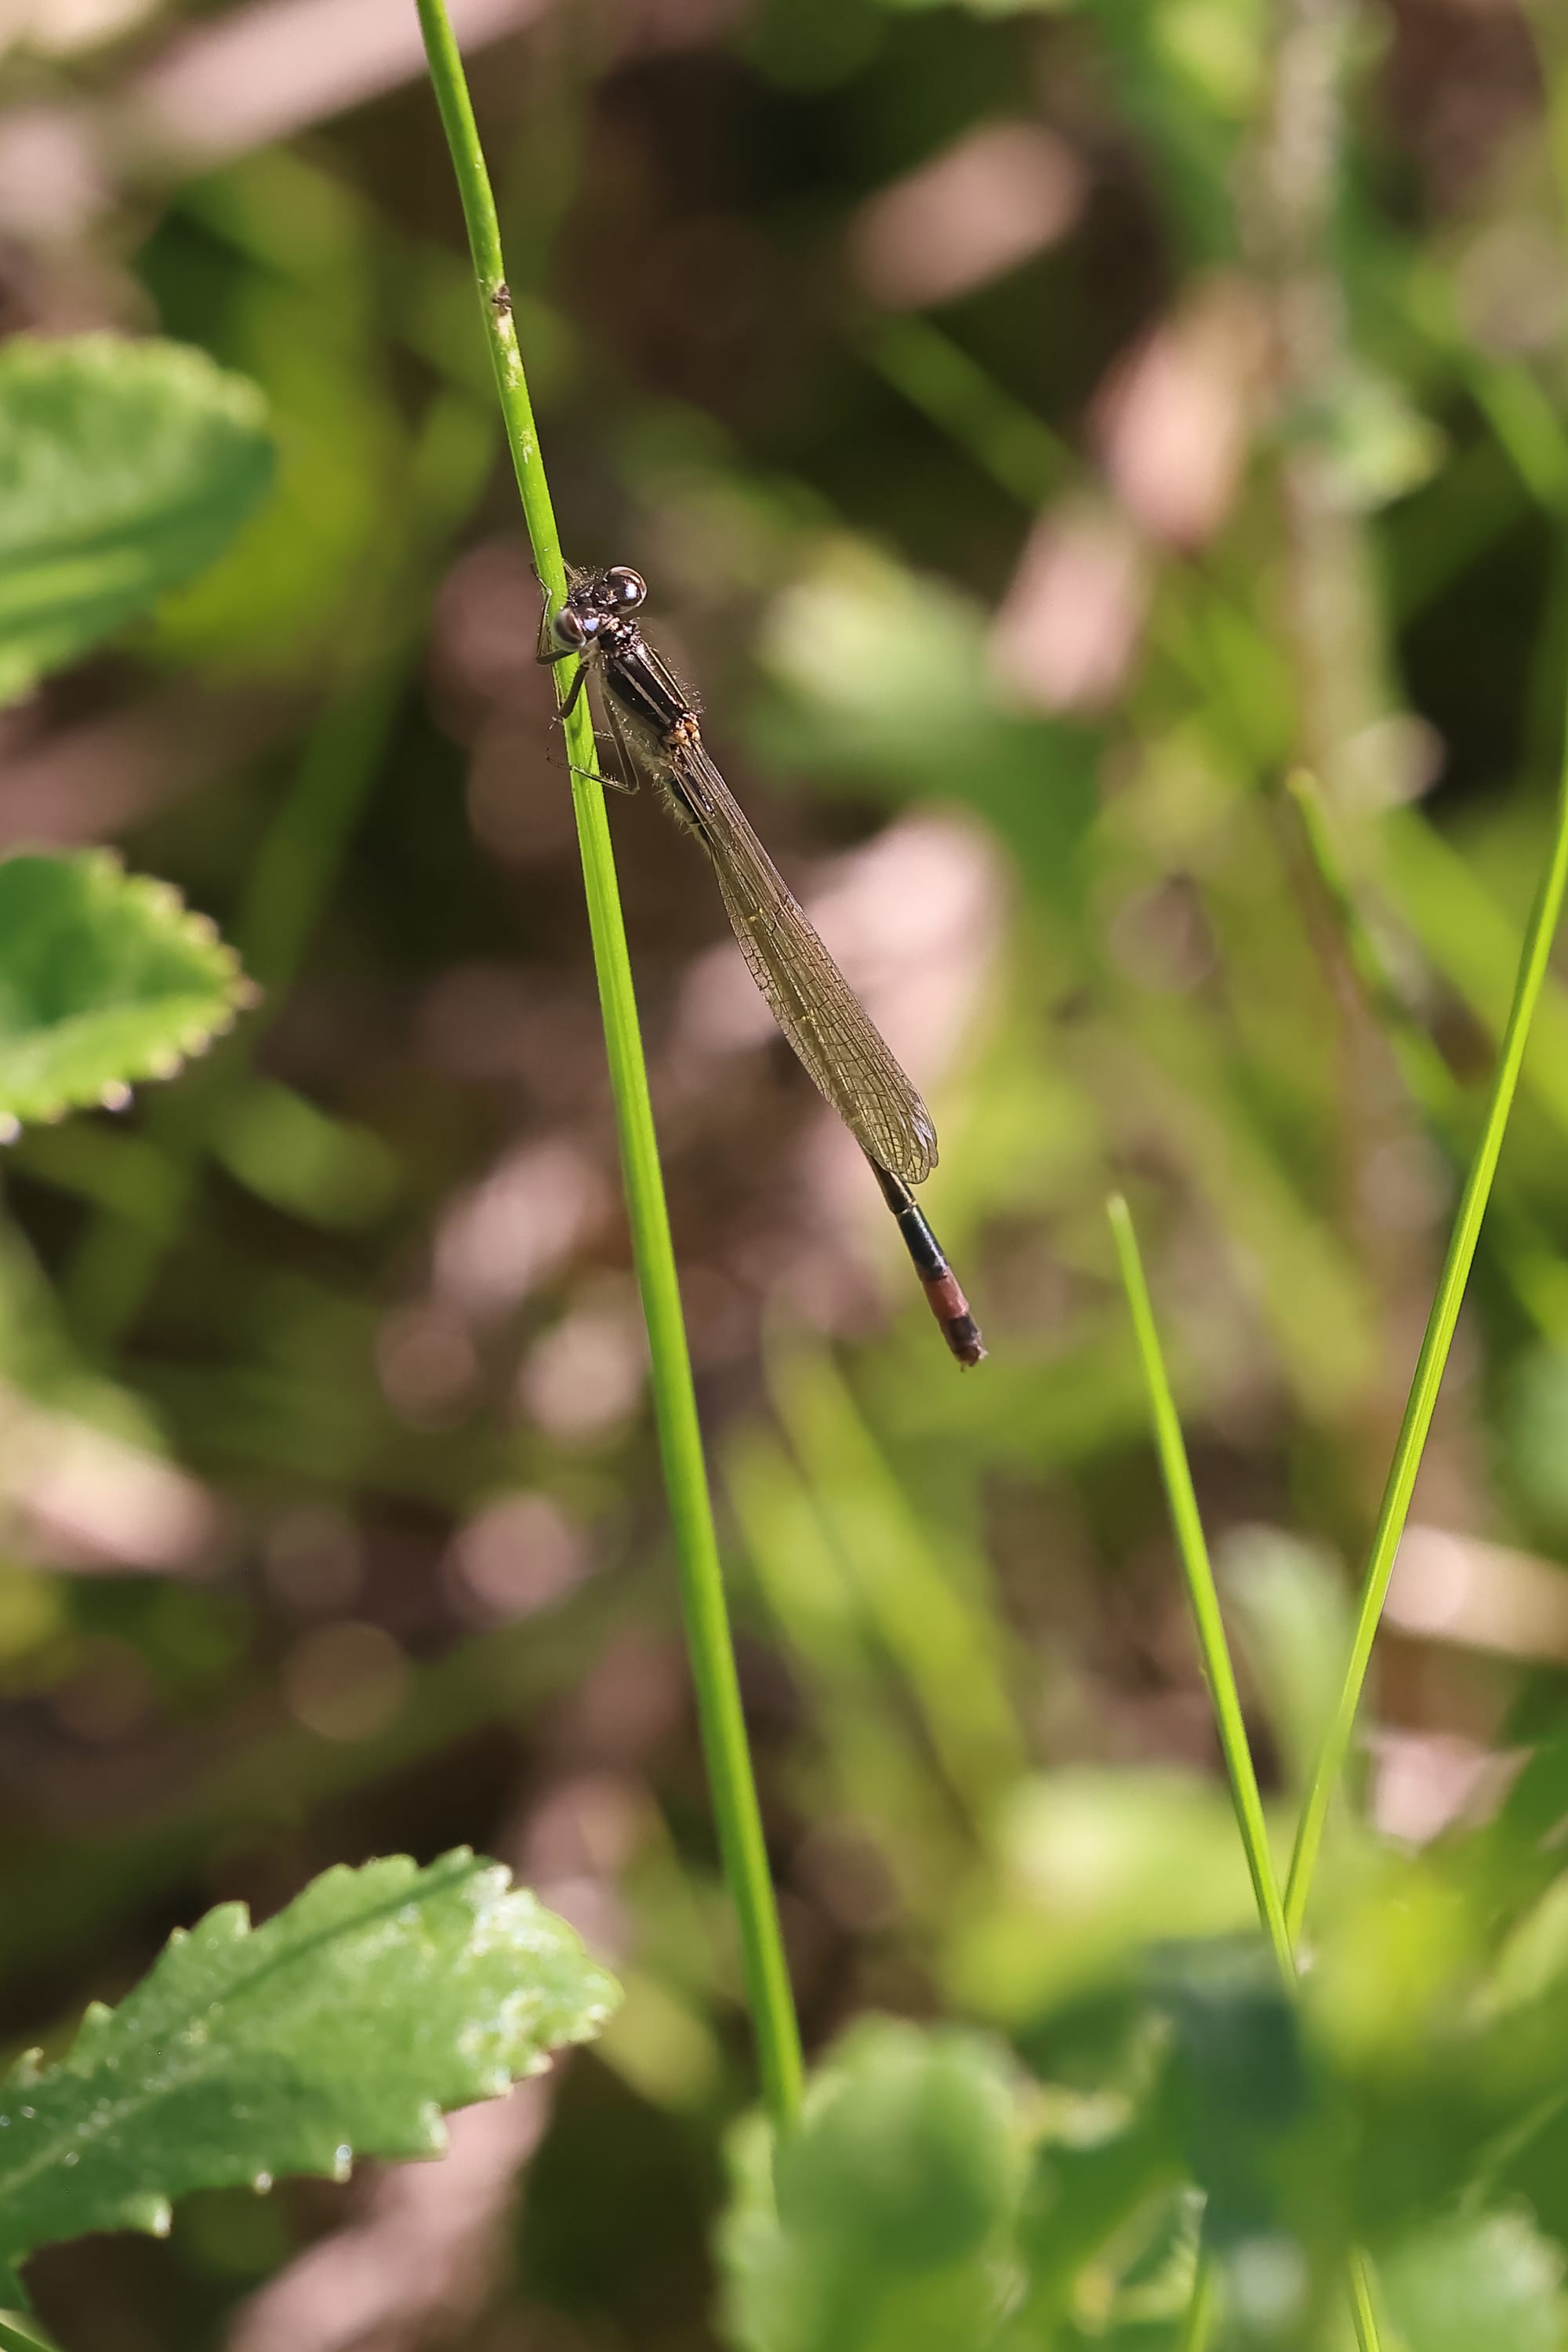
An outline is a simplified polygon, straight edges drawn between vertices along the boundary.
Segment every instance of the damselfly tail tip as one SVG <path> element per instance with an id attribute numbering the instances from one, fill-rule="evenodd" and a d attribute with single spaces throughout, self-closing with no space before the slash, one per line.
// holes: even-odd
<path id="1" fill-rule="evenodd" d="M 950 1349 L 963 1368 L 971 1369 L 979 1365 L 989 1354 L 973 1315 L 966 1314 L 943 1326 L 944 1335 Z"/>
<path id="2" fill-rule="evenodd" d="M 964 1368 L 978 1366 L 987 1353 L 979 1328 L 963 1291 L 949 1269 L 925 1282 L 927 1297 L 950 1351 Z"/>

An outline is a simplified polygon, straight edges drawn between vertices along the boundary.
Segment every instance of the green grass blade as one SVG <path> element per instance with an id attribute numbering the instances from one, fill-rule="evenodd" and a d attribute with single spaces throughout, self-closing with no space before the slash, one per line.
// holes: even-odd
<path id="1" fill-rule="evenodd" d="M 1217 2266 L 1209 2252 L 1200 2248 L 1193 2289 L 1184 2317 L 1179 2345 L 1180 2352 L 1206 2352 L 1219 2312 L 1219 2279 Z M 1381 2352 L 1373 2295 L 1370 2263 L 1363 2251 L 1356 2247 L 1350 2255 L 1346 2285 L 1348 2302 L 1359 2352 Z"/>
<path id="2" fill-rule="evenodd" d="M 1378 2352 L 1379 2336 L 1373 2295 L 1372 2266 L 1363 2248 L 1356 2247 L 1352 2250 L 1348 2268 L 1348 2284 L 1351 2312 L 1360 2352 Z"/>
<path id="3" fill-rule="evenodd" d="M 1268 1845 L 1262 1804 L 1180 1423 L 1163 1355 L 1134 1227 L 1126 1200 L 1117 1194 L 1107 1207 L 1147 1389 L 1151 1423 L 1239 1830 L 1261 1921 L 1286 1983 L 1294 1989 L 1295 1970 L 1278 1877 Z"/>
<path id="4" fill-rule="evenodd" d="M 954 341 L 923 317 L 908 313 L 879 319 L 863 335 L 860 347 L 868 362 L 898 392 L 970 457 L 998 486 L 1034 512 L 1078 470 L 1074 455 L 1059 438 Z"/>
<path id="5" fill-rule="evenodd" d="M 1513 996 L 1479 1144 L 1466 1181 L 1413 1380 L 1374 1533 L 1343 1685 L 1310 1784 L 1298 1832 L 1286 1892 L 1286 1919 L 1292 1941 L 1300 1928 L 1330 1805 L 1349 1750 L 1372 1649 L 1455 1330 L 1516 1090 L 1535 1007 L 1543 983 L 1568 876 L 1568 761 L 1564 760 L 1550 855 L 1526 931 Z"/>
<path id="6" fill-rule="evenodd" d="M 1205 2352 L 1218 2315 L 1218 2273 L 1212 2257 L 1200 2247 L 1191 2295 L 1183 2320 L 1178 2352 Z"/>
<path id="7" fill-rule="evenodd" d="M 1107 1206 L 1146 1386 L 1152 1427 L 1237 1820 L 1262 1924 L 1287 1990 L 1294 1996 L 1297 1981 L 1294 1957 L 1214 1578 L 1179 1418 L 1165 1366 L 1131 1215 L 1125 1199 L 1117 1194 Z M 1218 2309 L 1218 2275 L 1212 2256 L 1201 2247 L 1181 2340 L 1184 2352 L 1205 2352 Z M 1378 2352 L 1379 2342 L 1366 2255 L 1358 2248 L 1350 2256 L 1346 2287 L 1360 2352 Z"/>
<path id="8" fill-rule="evenodd" d="M 655 1411 L 679 1570 L 686 1635 L 727 1883 L 737 1914 L 764 2099 L 776 2128 L 789 2124 L 798 2110 L 801 2086 L 800 2046 L 741 1704 L 624 925 L 586 698 L 580 698 L 564 731 L 637 1278 L 649 1339 Z M 417 0 L 430 75 L 457 176 L 502 415 L 537 571 L 552 603 L 564 594 L 565 571 L 506 285 L 498 220 L 460 59 L 442 0 Z"/>

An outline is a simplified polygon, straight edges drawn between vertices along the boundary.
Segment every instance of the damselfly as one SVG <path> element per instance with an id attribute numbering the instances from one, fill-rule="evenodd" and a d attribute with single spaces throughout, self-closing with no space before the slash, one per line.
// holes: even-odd
<path id="1" fill-rule="evenodd" d="M 616 566 L 598 571 L 570 571 L 566 601 L 542 619 L 538 654 L 542 663 L 581 660 L 563 712 L 573 710 L 593 668 L 602 683 L 605 713 L 625 773 L 618 788 L 635 792 L 639 772 L 649 777 L 668 814 L 698 836 L 711 861 L 729 921 L 758 986 L 812 1081 L 862 1148 L 897 1223 L 949 1348 L 962 1364 L 976 1365 L 985 1354 L 977 1323 L 912 1192 L 937 1163 L 937 1139 L 929 1111 L 859 1003 L 805 912 L 785 885 L 702 743 L 698 705 L 646 639 L 635 616 L 646 598 L 645 582 L 634 570 Z"/>

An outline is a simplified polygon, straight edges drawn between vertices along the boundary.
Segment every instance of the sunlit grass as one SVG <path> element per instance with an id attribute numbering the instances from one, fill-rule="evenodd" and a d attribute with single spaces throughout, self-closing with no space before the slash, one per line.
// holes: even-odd
<path id="1" fill-rule="evenodd" d="M 1303 1921 L 1327 1816 L 1346 1761 L 1378 1626 L 1448 1357 L 1519 1082 L 1532 1019 L 1545 978 L 1568 877 L 1568 760 L 1565 754 L 1550 849 L 1522 944 L 1514 992 L 1477 1148 L 1463 1189 L 1414 1375 L 1368 1557 L 1354 1631 L 1341 1692 L 1308 1787 L 1284 1896 L 1287 1925 L 1293 1941 Z"/>
<path id="2" fill-rule="evenodd" d="M 1109 1213 L 1145 1381 L 1152 1424 L 1209 1693 L 1261 1922 L 1286 1983 L 1294 1990 L 1297 1948 L 1328 1814 L 1346 1762 L 1375 1638 L 1490 1193 L 1568 881 L 1568 754 L 1565 751 L 1551 845 L 1521 951 L 1513 997 L 1479 1140 L 1461 1196 L 1409 1393 L 1368 1558 L 1351 1647 L 1338 1698 L 1309 1781 L 1282 1901 L 1269 1849 L 1258 1789 L 1184 1445 L 1129 1208 L 1119 1195 L 1109 1202 Z M 1303 781 L 1296 793 L 1337 913 L 1347 929 L 1347 950 L 1406 1068 L 1421 1069 L 1404 1015 L 1381 986 L 1382 974 L 1332 864 L 1321 804 Z M 1360 2251 L 1352 2255 L 1346 2286 L 1362 2352 L 1373 2352 L 1379 2341 L 1370 2268 Z M 1187 2352 L 1197 2352 L 1209 2341 L 1215 2301 L 1212 2265 L 1202 2256 L 1182 2339 Z"/>
<path id="3" fill-rule="evenodd" d="M 1258 1914 L 1287 1993 L 1295 1998 L 1297 1969 L 1216 1587 L 1132 1219 L 1126 1201 L 1117 1194 L 1107 1206 L 1147 1391 L 1151 1423 L 1202 1661 Z M 1202 2248 L 1182 2335 L 1183 2352 L 1205 2352 L 1218 2315 L 1216 2267 L 1208 2250 Z M 1357 2249 L 1347 2265 L 1346 2293 L 1361 2352 L 1377 2352 L 1380 2344 L 1368 2263 Z"/>

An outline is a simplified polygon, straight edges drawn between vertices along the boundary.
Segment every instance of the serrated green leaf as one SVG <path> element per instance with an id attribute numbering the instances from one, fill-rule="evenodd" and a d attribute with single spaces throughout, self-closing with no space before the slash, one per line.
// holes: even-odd
<path id="1" fill-rule="evenodd" d="M 167 2230 L 172 2200 L 195 2188 L 267 2184 L 284 2172 L 344 2177 L 357 2155 L 429 2156 L 446 2144 L 441 2112 L 502 2093 L 514 2079 L 542 2070 L 552 2049 L 591 2037 L 616 2001 L 615 1982 L 586 1956 L 574 1930 L 510 1883 L 507 1870 L 460 1849 L 423 1870 L 405 1856 L 327 1871 L 274 1919 L 252 1932 L 243 1905 L 219 1906 L 187 1934 L 178 1930 L 143 1982 L 114 2011 L 94 2006 L 64 2062 L 38 2074 L 24 2060 L 0 2091 L 0 2260 L 14 2263 L 37 2246 L 96 2229 Z"/>
<path id="2" fill-rule="evenodd" d="M 25 856 L 0 862 L 0 1119 L 20 1122 L 57 1118 L 68 1108 L 120 1100 L 131 1082 L 168 1076 L 230 1024 L 247 988 L 237 959 L 206 918 L 188 911 L 170 885 L 126 875 L 108 852 L 88 852 L 68 856 Z"/>
<path id="3" fill-rule="evenodd" d="M 42 676 L 84 652 L 218 555 L 268 486 L 274 459 L 261 394 L 250 382 L 222 371 L 200 352 L 171 342 L 93 334 L 58 341 L 19 336 L 0 348 L 0 703 L 13 699 Z"/>

